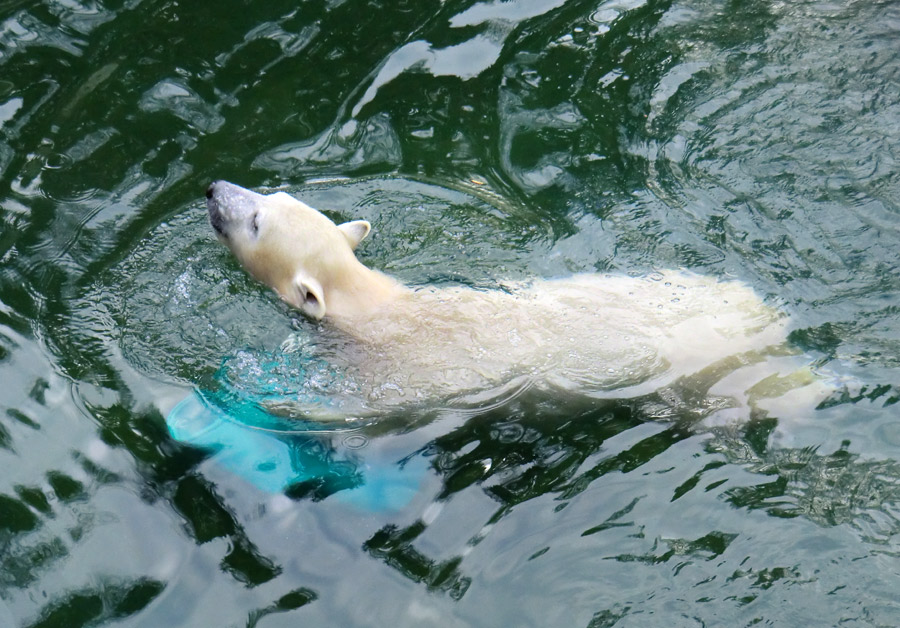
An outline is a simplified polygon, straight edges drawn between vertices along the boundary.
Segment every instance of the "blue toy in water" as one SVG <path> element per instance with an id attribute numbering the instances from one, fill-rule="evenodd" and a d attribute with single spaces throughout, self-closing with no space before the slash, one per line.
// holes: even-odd
<path id="1" fill-rule="evenodd" d="M 172 437 L 180 442 L 211 451 L 216 462 L 259 488 L 269 492 L 321 499 L 331 496 L 370 510 L 394 510 L 405 506 L 416 493 L 427 465 L 421 456 L 403 462 L 368 459 L 374 456 L 365 446 L 368 441 L 362 430 L 363 421 L 346 421 L 337 426 L 298 418 L 277 416 L 264 408 L 271 407 L 311 408 L 313 414 L 324 413 L 333 416 L 346 406 L 356 406 L 344 377 L 321 359 L 300 354 L 245 352 L 226 360 L 215 377 L 219 386 L 216 391 L 196 391 L 177 404 L 167 416 L 167 427 Z M 344 397 L 327 395 L 344 392 Z"/>

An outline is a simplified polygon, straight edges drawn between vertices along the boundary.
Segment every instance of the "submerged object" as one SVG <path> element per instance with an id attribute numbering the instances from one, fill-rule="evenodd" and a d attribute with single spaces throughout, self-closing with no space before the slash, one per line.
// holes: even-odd
<path id="1" fill-rule="evenodd" d="M 307 376 L 303 380 L 286 378 L 286 370 L 296 377 L 300 364 L 295 355 L 244 352 L 226 360 L 216 375 L 217 390 L 196 390 L 176 405 L 166 417 L 168 432 L 176 441 L 209 451 L 216 463 L 260 489 L 272 493 L 284 493 L 293 498 L 323 499 L 330 496 L 372 511 L 395 510 L 406 505 L 417 492 L 428 463 L 419 456 L 401 461 L 383 460 L 369 447 L 362 420 L 349 419 L 340 423 L 314 420 L 297 415 L 304 408 L 317 409 L 328 414 L 341 406 L 340 400 L 320 398 L 323 373 L 336 373 L 314 359 L 304 366 Z M 319 376 L 319 388 L 309 386 L 310 376 Z"/>

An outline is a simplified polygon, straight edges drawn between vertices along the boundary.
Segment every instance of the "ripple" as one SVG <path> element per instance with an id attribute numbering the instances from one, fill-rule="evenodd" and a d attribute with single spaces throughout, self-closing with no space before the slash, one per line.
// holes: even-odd
<path id="1" fill-rule="evenodd" d="M 211 375 L 219 366 L 222 359 L 245 348 L 278 348 L 295 330 L 294 314 L 266 289 L 249 278 L 214 239 L 203 208 L 191 204 L 184 212 L 152 229 L 120 263 L 95 277 L 84 297 L 75 302 L 76 325 L 92 337 L 113 337 L 133 365 L 156 376 L 179 377 L 195 382 Z M 414 282 L 433 282 L 438 267 L 444 280 L 486 281 L 498 268 L 523 266 L 518 247 L 495 239 L 505 229 L 517 229 L 515 216 L 504 216 L 503 211 L 515 212 L 514 205 L 493 207 L 476 196 L 431 184 L 392 177 L 322 182 L 296 190 L 296 194 L 313 206 L 343 208 L 337 220 L 365 218 L 374 224 L 373 235 L 359 251 L 371 266 L 388 270 Z"/>
<path id="2" fill-rule="evenodd" d="M 505 1 L 479 2 L 450 18 L 450 27 L 457 28 L 468 26 L 476 26 L 488 22 L 503 22 L 517 24 L 525 20 L 543 15 L 558 8 L 564 4 L 564 0 L 519 0 L 511 2 Z"/>
<path id="3" fill-rule="evenodd" d="M 142 95 L 139 106 L 143 111 L 150 112 L 168 111 L 202 133 L 213 133 L 223 126 L 225 119 L 213 106 L 206 102 L 194 91 L 189 88 L 185 82 L 175 79 L 165 79 L 153 86 Z"/>
<path id="4" fill-rule="evenodd" d="M 312 139 L 286 144 L 265 152 L 254 160 L 254 167 L 277 171 L 286 179 L 294 178 L 310 173 L 323 174 L 323 170 L 335 170 L 339 164 L 341 170 L 359 171 L 364 169 L 393 168 L 399 166 L 401 159 L 399 139 L 387 115 L 378 115 L 360 123 L 352 119 L 338 128 L 331 128 Z"/>
<path id="5" fill-rule="evenodd" d="M 895 623 L 900 492 L 896 411 L 900 294 L 898 248 L 900 113 L 897 2 L 756 3 L 522 0 L 266 3 L 226 6 L 165 2 L 7 2 L 0 18 L 0 178 L 4 180 L 0 322 L 20 333 L 0 339 L 4 386 L 0 422 L 4 503 L 26 530 L 12 534 L 0 579 L 0 623 L 51 623 L 87 607 L 100 623 L 128 617 L 142 625 L 261 623 L 270 612 L 286 623 L 411 625 L 423 617 L 473 625 L 607 625 L 678 616 L 700 625 Z M 413 496 L 399 516 L 371 507 L 362 512 L 339 496 L 356 492 L 320 464 L 287 496 L 265 496 L 222 456 L 172 442 L 161 416 L 190 386 L 206 389 L 226 361 L 249 355 L 236 374 L 265 374 L 261 358 L 283 349 L 299 356 L 321 333 L 248 277 L 209 232 L 202 203 L 202 184 L 213 176 L 295 192 L 336 219 L 368 218 L 376 227 L 359 252 L 365 262 L 414 283 L 503 288 L 503 279 L 603 270 L 644 275 L 649 269 L 678 268 L 745 280 L 790 311 L 800 330 L 793 336 L 814 358 L 863 382 L 859 390 L 836 394 L 829 406 L 803 413 L 785 405 L 753 418 L 718 399 L 697 401 L 685 385 L 634 400 L 592 399 L 577 403 L 529 390 L 489 391 L 464 411 L 433 410 L 431 423 L 409 412 L 365 432 L 306 435 L 356 457 L 370 494 Z M 313 443 L 294 460 L 327 462 L 328 450 Z M 668 308 L 690 299 L 670 285 L 657 302 Z M 705 411 L 728 424 L 693 428 Z M 319 370 L 309 384 L 325 390 L 335 382 Z M 305 442 L 303 435 L 266 434 L 282 444 Z M 334 575 L 336 555 L 359 567 Z M 236 455 L 247 451 L 244 431 L 234 431 Z M 509 341 L 526 347 L 530 338 L 516 328 Z M 397 460 L 406 465 L 407 485 L 396 482 Z M 420 483 L 412 462 L 431 466 Z M 598 368 L 623 377 L 615 360 Z"/>
<path id="6" fill-rule="evenodd" d="M 12 98 L 0 105 L 0 127 L 11 121 L 24 104 L 24 100 L 21 98 Z"/>

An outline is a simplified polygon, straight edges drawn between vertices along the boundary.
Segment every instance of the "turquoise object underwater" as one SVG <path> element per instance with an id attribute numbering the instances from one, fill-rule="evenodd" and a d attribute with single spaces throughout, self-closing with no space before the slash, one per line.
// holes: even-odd
<path id="1" fill-rule="evenodd" d="M 225 361 L 215 377 L 219 386 L 216 391 L 198 390 L 189 395 L 172 409 L 166 420 L 169 433 L 176 441 L 210 451 L 218 464 L 263 490 L 272 493 L 284 493 L 293 498 L 323 499 L 332 495 L 338 499 L 372 511 L 395 510 L 404 507 L 417 492 L 428 463 L 419 455 L 403 461 L 379 460 L 370 449 L 362 425 L 334 426 L 310 420 L 280 417 L 264 410 L 266 404 L 276 404 L 286 399 L 295 403 L 299 400 L 333 412 L 338 411 L 346 399 L 326 397 L 323 381 L 340 382 L 339 374 L 321 359 L 297 354 L 243 352 Z M 311 377 L 319 379 L 314 390 L 307 385 Z"/>

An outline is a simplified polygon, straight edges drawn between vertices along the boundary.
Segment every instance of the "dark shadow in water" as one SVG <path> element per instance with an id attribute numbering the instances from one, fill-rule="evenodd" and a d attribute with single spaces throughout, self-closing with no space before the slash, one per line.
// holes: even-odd
<path id="1" fill-rule="evenodd" d="M 281 567 L 271 560 L 261 555 L 256 547 L 249 539 L 245 531 L 217 493 L 214 485 L 195 475 L 188 475 L 177 483 L 172 503 L 176 510 L 185 517 L 189 533 L 200 545 L 216 538 L 224 538 L 228 540 L 229 551 L 220 563 L 221 569 L 249 587 L 258 586 L 276 577 L 281 571 Z"/>
<path id="2" fill-rule="evenodd" d="M 630 448 L 604 460 L 580 474 L 575 474 L 586 460 L 601 450 L 604 442 L 637 426 L 649 418 L 640 411 L 640 402 L 605 401 L 589 403 L 550 399 L 545 395 L 525 394 L 506 405 L 470 418 L 410 456 L 423 456 L 431 461 L 431 468 L 441 477 L 442 487 L 436 498 L 442 500 L 478 484 L 501 506 L 485 524 L 494 523 L 522 502 L 547 494 L 557 493 L 563 508 L 567 499 L 584 490 L 593 481 L 612 471 L 627 472 L 644 464 L 693 433 L 689 426 L 674 422 Z M 387 524 L 363 544 L 363 549 L 411 581 L 424 584 L 429 591 L 444 593 L 454 599 L 461 599 L 472 582 L 460 568 L 462 555 L 440 561 L 430 558 L 414 546 L 415 540 L 428 528 L 425 522 L 419 520 L 403 528 Z M 728 539 L 704 538 L 696 542 L 697 551 L 727 545 Z M 613 522 L 628 513 L 622 512 L 613 516 L 609 525 L 623 525 Z M 657 408 L 659 399 L 654 394 L 650 400 Z M 600 530 L 596 528 L 585 532 L 590 534 Z"/>
<path id="3" fill-rule="evenodd" d="M 845 440 L 841 447 L 830 453 L 820 453 L 815 447 L 797 448 L 779 448 L 766 445 L 777 424 L 775 418 L 752 422 L 735 430 L 717 430 L 707 445 L 708 451 L 722 454 L 727 461 L 765 477 L 760 483 L 725 490 L 723 494 L 734 506 L 751 510 L 762 510 L 775 517 L 804 517 L 824 527 L 847 524 L 859 531 L 866 542 L 881 544 L 900 531 L 900 522 L 889 510 L 900 501 L 900 463 L 893 460 L 870 460 L 849 451 L 850 442 Z M 878 525 L 860 525 L 876 511 L 883 515 Z"/>
<path id="4" fill-rule="evenodd" d="M 149 578 L 123 582 L 117 581 L 104 582 L 90 588 L 70 592 L 61 599 L 51 601 L 41 612 L 35 621 L 26 625 L 25 628 L 81 628 L 87 626 L 101 625 L 130 617 L 137 614 L 154 600 L 166 588 L 164 583 Z"/>
<path id="5" fill-rule="evenodd" d="M 267 582 L 279 574 L 281 569 L 274 561 L 260 554 L 233 513 L 215 489 L 215 485 L 202 478 L 194 471 L 194 467 L 207 456 L 205 452 L 183 446 L 171 440 L 165 431 L 163 418 L 156 412 L 132 414 L 119 405 L 108 408 L 93 408 L 93 414 L 102 422 L 101 437 L 108 445 L 126 447 L 138 460 L 148 481 L 143 497 L 149 501 L 164 499 L 186 519 L 185 530 L 199 545 L 216 538 L 226 538 L 230 549 L 221 562 L 222 569 L 247 586 L 252 587 Z"/>
<path id="6" fill-rule="evenodd" d="M 0 590 L 8 588 L 26 588 L 39 580 L 42 573 L 51 569 L 69 556 L 68 541 L 64 538 L 48 532 L 44 524 L 45 519 L 55 519 L 58 513 L 68 510 L 79 511 L 80 505 L 88 501 L 90 489 L 80 481 L 61 471 L 51 470 L 44 475 L 46 484 L 33 486 L 19 484 L 14 486 L 15 496 L 0 494 Z M 118 477 L 76 454 L 75 459 L 95 487 L 118 481 Z M 77 541 L 90 532 L 95 522 L 89 517 L 76 517 L 74 523 L 65 529 L 65 537 Z M 44 486 L 50 487 L 49 495 Z"/>
<path id="7" fill-rule="evenodd" d="M 443 561 L 436 561 L 427 557 L 413 546 L 414 540 L 428 528 L 421 520 L 404 528 L 389 525 L 382 528 L 363 544 L 363 550 L 414 582 L 424 583 L 429 591 L 445 593 L 457 601 L 464 595 L 471 583 L 471 578 L 462 575 L 459 566 L 462 561 L 462 555 Z"/>
<path id="8" fill-rule="evenodd" d="M 318 599 L 318 595 L 312 590 L 305 588 L 298 588 L 284 595 L 268 606 L 251 612 L 247 621 L 246 628 L 255 628 L 262 619 L 269 615 L 281 613 L 295 610 L 312 602 Z"/>
<path id="9" fill-rule="evenodd" d="M 900 463 L 890 460 L 868 460 L 848 451 L 849 441 L 833 453 L 820 453 L 816 447 L 794 448 L 772 446 L 772 434 L 780 420 L 763 416 L 725 427 L 698 427 L 696 411 L 686 407 L 675 418 L 659 424 L 659 430 L 627 448 L 596 458 L 608 440 L 654 418 L 645 409 L 657 409 L 657 400 L 652 396 L 640 400 L 600 402 L 567 416 L 551 412 L 541 400 L 517 399 L 514 407 L 484 414 L 433 440 L 422 453 L 432 459 L 432 468 L 442 476 L 441 499 L 477 483 L 501 505 L 493 521 L 521 502 L 546 494 L 555 494 L 561 505 L 610 472 L 628 473 L 646 464 L 686 438 L 706 432 L 705 450 L 723 456 L 674 489 L 672 502 L 698 487 L 708 491 L 716 485 L 702 486 L 703 474 L 731 463 L 765 477 L 759 484 L 726 490 L 724 494 L 736 507 L 765 510 L 774 516 L 805 516 L 819 524 L 828 526 L 851 522 L 863 512 L 900 501 Z M 899 399 L 890 385 L 867 387 L 855 394 L 841 389 L 819 405 L 820 409 L 837 405 L 878 402 L 888 407 Z"/>
<path id="10" fill-rule="evenodd" d="M 484 524 L 494 523 L 527 500 L 552 494 L 561 507 L 596 481 L 611 473 L 628 473 L 656 459 L 680 441 L 698 434 L 697 416 L 688 408 L 673 420 L 658 424 L 660 429 L 630 446 L 600 456 L 609 440 L 653 419 L 646 410 L 658 408 L 658 400 L 651 396 L 642 400 L 596 402 L 567 414 L 553 411 L 554 403 L 526 396 L 517 398 L 512 405 L 471 418 L 416 452 L 430 459 L 432 469 L 441 476 L 442 488 L 436 498 L 445 499 L 472 486 L 479 486 L 500 505 Z M 889 510 L 900 501 L 900 463 L 890 460 L 867 460 L 848 451 L 849 443 L 830 453 L 819 453 L 815 447 L 791 448 L 772 446 L 772 433 L 779 423 L 775 417 L 760 417 L 727 427 L 699 429 L 710 436 L 704 445 L 707 453 L 721 455 L 672 491 L 671 502 L 694 490 L 713 491 L 728 480 L 718 479 L 703 483 L 705 474 L 731 464 L 761 476 L 759 483 L 723 489 L 721 495 L 737 509 L 763 510 L 774 517 L 805 517 L 821 526 L 851 525 L 864 541 L 880 545 L 900 531 L 900 523 Z M 408 579 L 457 598 L 463 596 L 471 580 L 460 570 L 461 556 L 441 561 L 432 560 L 413 546 L 416 539 L 426 531 L 427 524 L 420 520 L 406 527 L 385 526 L 365 543 L 363 549 Z M 619 562 L 663 563 L 685 557 L 709 561 L 721 555 L 738 534 L 713 530 L 694 538 L 662 539 L 647 554 L 624 554 L 608 557 Z M 642 498 L 637 496 L 628 506 L 609 516 L 607 520 L 582 532 L 585 537 L 613 527 L 632 527 L 635 535 L 642 536 L 642 525 L 629 514 Z M 784 566 L 740 573 L 762 590 L 780 579 L 795 580 L 800 576 Z M 878 386 L 856 395 L 836 393 L 828 403 L 893 402 L 890 386 Z M 874 512 L 880 513 L 877 531 L 869 520 Z M 604 625 L 605 611 L 598 614 L 597 625 Z"/>
<path id="11" fill-rule="evenodd" d="M 606 441 L 653 418 L 641 409 L 643 404 L 657 409 L 657 394 L 635 401 L 599 401 L 579 404 L 527 395 L 517 398 L 507 407 L 486 413 L 435 439 L 423 453 L 433 458 L 433 466 L 443 478 L 443 489 L 438 497 L 442 500 L 475 483 L 485 485 L 485 490 L 506 509 L 545 493 L 558 493 L 562 501 L 584 491 L 590 483 L 613 471 L 628 472 L 642 465 L 694 433 L 686 421 L 675 421 L 626 450 L 604 459 L 586 469 L 579 470 L 587 459 L 600 451 Z"/>

